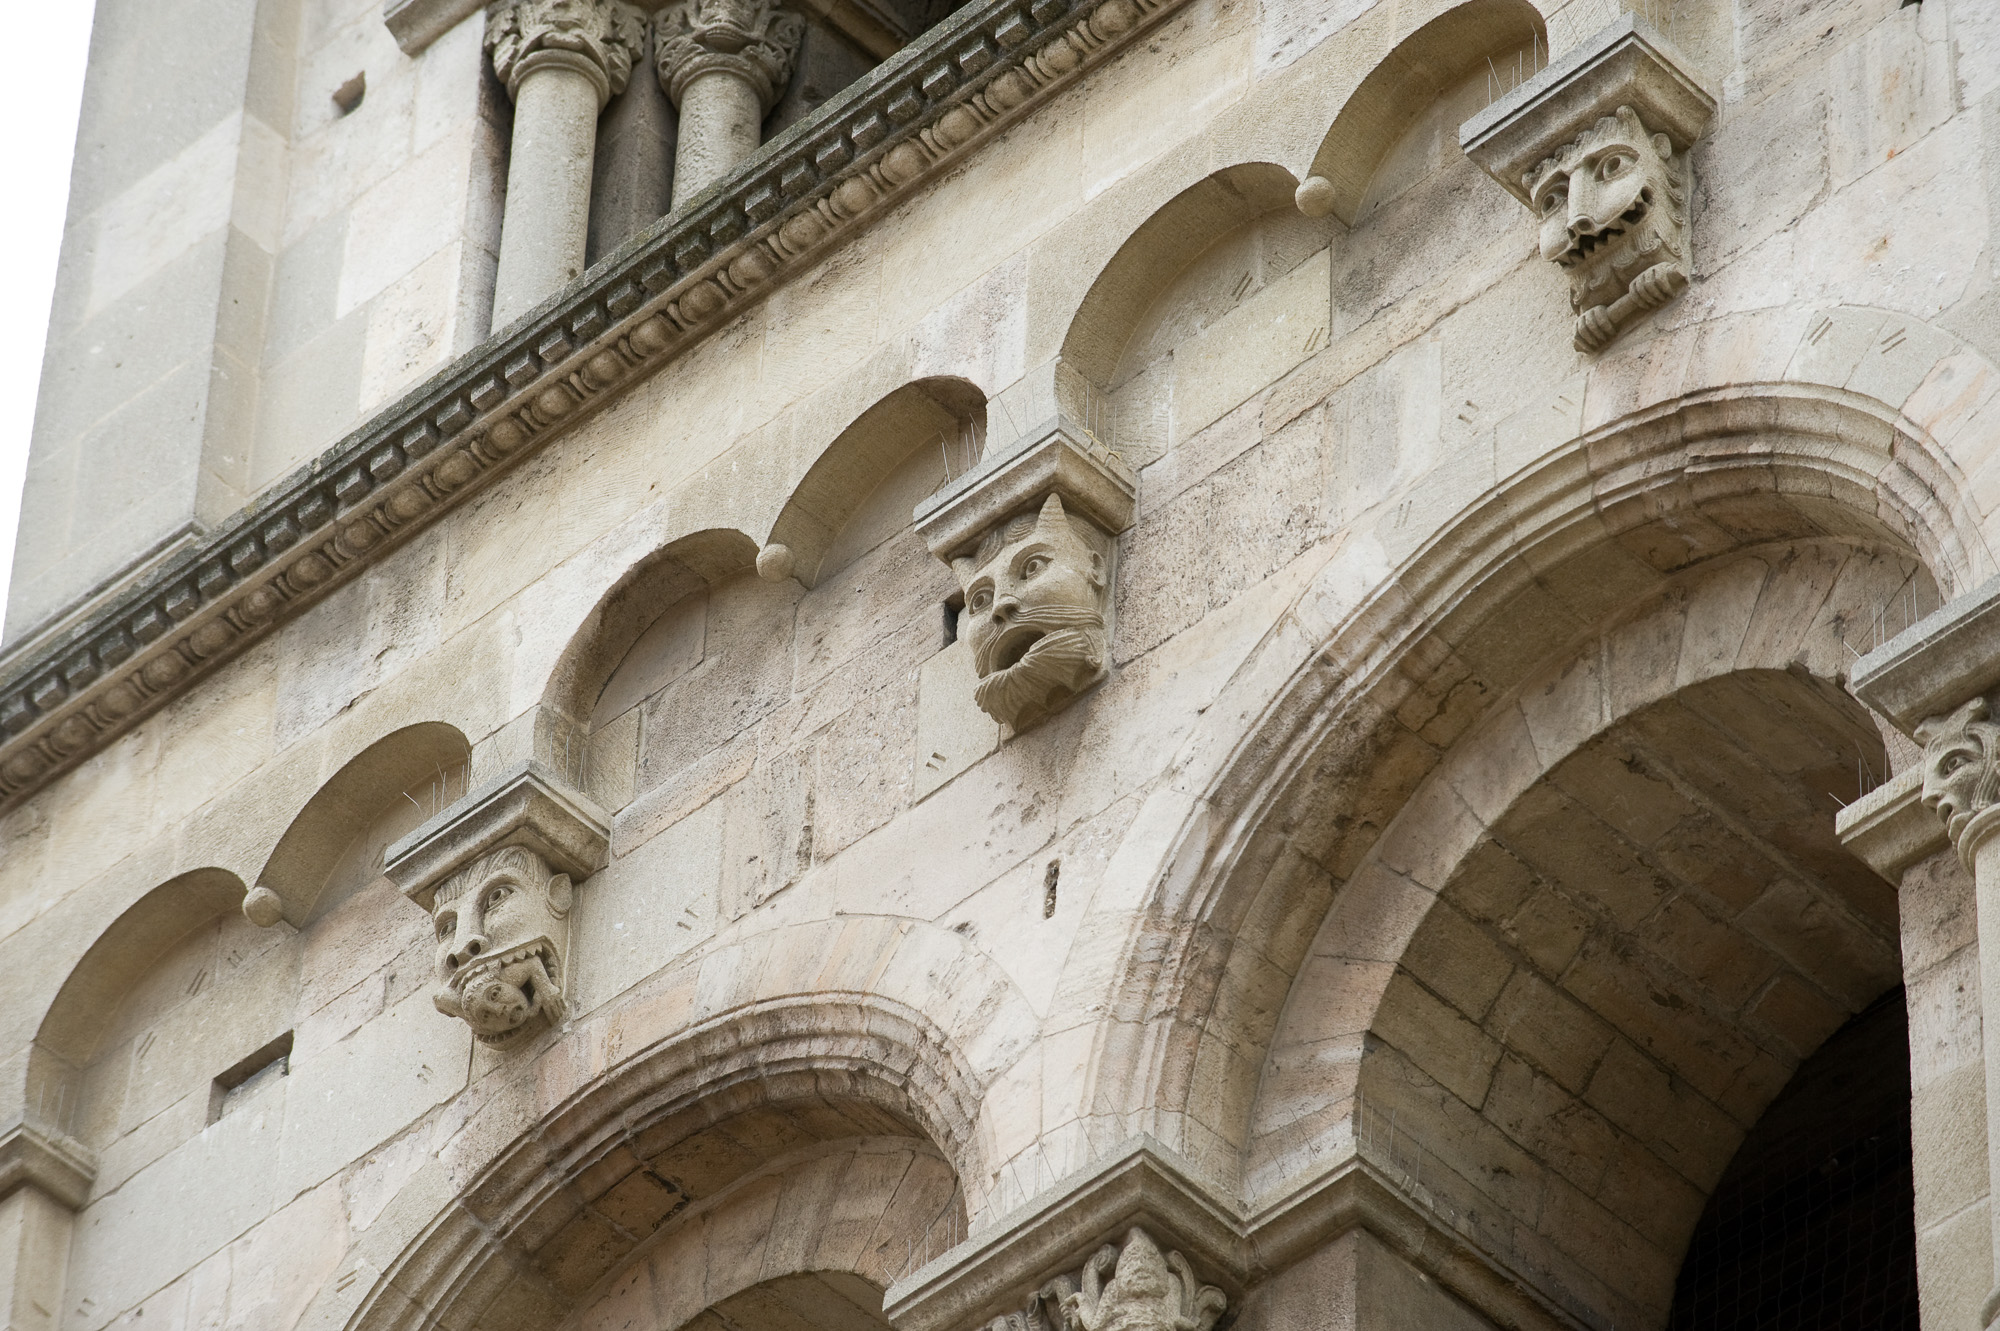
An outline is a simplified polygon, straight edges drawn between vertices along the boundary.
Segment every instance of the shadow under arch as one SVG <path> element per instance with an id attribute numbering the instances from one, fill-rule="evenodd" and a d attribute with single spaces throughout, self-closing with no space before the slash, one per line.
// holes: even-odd
<path id="1" fill-rule="evenodd" d="M 1125 239 L 1092 283 L 1072 318 L 1061 348 L 1061 363 L 1097 389 L 1109 388 L 1126 345 L 1144 312 L 1205 249 L 1237 228 L 1278 209 L 1290 207 L 1297 181 L 1285 168 L 1265 161 L 1225 167 L 1185 189 L 1159 207 Z"/>
<path id="2" fill-rule="evenodd" d="M 986 398 L 982 390 L 968 380 L 954 377 L 933 377 L 913 381 L 892 391 L 861 413 L 829 444 L 800 481 L 773 523 L 769 542 L 791 551 L 793 574 L 808 588 L 817 583 L 823 562 L 839 534 L 870 494 L 914 449 L 936 437 L 961 469 L 976 461 L 985 435 Z"/>
<path id="3" fill-rule="evenodd" d="M 1538 48 L 1546 59 L 1548 43 L 1542 16 L 1530 0 L 1467 0 L 1418 28 L 1378 62 L 1342 106 L 1314 156 L 1307 175 L 1327 180 L 1333 188 L 1328 209 L 1342 224 L 1353 225 L 1377 168 L 1432 101 L 1501 56 Z"/>
<path id="4" fill-rule="evenodd" d="M 699 531 L 677 538 L 632 566 L 612 584 L 573 633 L 549 674 L 542 696 L 542 707 L 569 728 L 585 730 L 600 690 L 639 638 L 669 608 L 691 594 L 754 567 L 758 548 L 753 538 L 731 527 Z"/>
<path id="5" fill-rule="evenodd" d="M 215 867 L 185 872 L 152 889 L 109 924 L 71 970 L 42 1019 L 30 1049 L 28 1073 L 28 1118 L 66 1137 L 74 1133 L 81 1102 L 81 1076 L 135 981 L 195 930 L 240 907 L 246 890 L 237 875 Z"/>
<path id="6" fill-rule="evenodd" d="M 1898 551 L 1924 566 L 1947 596 L 1965 588 L 1991 560 L 1937 447 L 1881 402 L 1822 385 L 1762 383 L 1695 391 L 1634 411 L 1545 456 L 1413 551 L 1295 660 L 1250 725 L 1234 737 L 1157 870 L 1125 954 L 1107 978 L 1147 1020 L 1143 1031 L 1102 1034 L 1086 1110 L 1161 1138 L 1216 1178 L 1246 1185 L 1253 1092 L 1265 1068 L 1285 994 L 1299 973 L 1316 924 L 1449 749 L 1499 703 L 1613 617 L 1665 589 L 1676 575 L 1750 548 L 1799 538 Z M 1245 1187 L 1253 1211 L 1268 1198 L 1263 1189 Z M 1197 1072 L 1223 1090 L 1197 1089 Z"/>
<path id="7" fill-rule="evenodd" d="M 507 1146 L 475 1169 L 451 1158 L 435 1160 L 408 1183 L 362 1239 L 363 1258 L 380 1276 L 345 1318 L 337 1290 L 325 1290 L 301 1326 L 344 1326 L 353 1331 L 413 1331 L 439 1325 L 554 1327 L 641 1248 L 781 1154 L 833 1143 L 903 1140 L 962 1179 L 977 1157 L 978 1083 L 948 1037 L 918 1011 L 879 994 L 844 992 L 764 999 L 679 1032 L 617 1063 L 530 1124 L 514 1124 L 521 1102 L 501 1097 L 484 1107 Z M 412 1235 L 393 1251 L 367 1250 L 384 1236 Z M 465 1136 L 484 1137 L 476 1119 Z"/>
<path id="8" fill-rule="evenodd" d="M 420 722 L 386 734 L 349 760 L 315 792 L 285 830 L 258 876 L 257 884 L 278 895 L 284 921 L 301 928 L 309 918 L 332 869 L 346 847 L 390 803 L 412 787 L 429 780 L 445 781 L 446 775 L 466 766 L 471 747 L 461 731 L 445 722 Z M 438 808 L 456 796 L 440 788 Z"/>

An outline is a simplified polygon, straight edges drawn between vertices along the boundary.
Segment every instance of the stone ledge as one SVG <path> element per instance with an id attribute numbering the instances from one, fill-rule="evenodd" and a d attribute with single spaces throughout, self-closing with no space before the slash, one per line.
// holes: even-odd
<path id="1" fill-rule="evenodd" d="M 1996 578 L 1951 601 L 1861 657 L 1850 671 L 1850 687 L 1856 696 L 1908 734 L 1927 717 L 1945 712 L 2000 685 L 2000 578 Z"/>
<path id="2" fill-rule="evenodd" d="M 1890 884 L 1899 884 L 1904 869 L 1951 846 L 1939 817 L 1921 804 L 1922 770 L 1914 767 L 1892 777 L 1889 782 L 1843 808 L 1836 816 L 1836 835 L 1843 844 Z"/>
<path id="3" fill-rule="evenodd" d="M 429 911 L 431 894 L 451 873 L 503 844 L 518 844 L 539 854 L 553 870 L 580 882 L 604 866 L 609 843 L 610 816 L 541 763 L 529 759 L 472 793 L 386 849 L 383 873 L 414 901 Z"/>
<path id="4" fill-rule="evenodd" d="M 1579 133 L 1622 105 L 1631 105 L 1651 131 L 1667 133 L 1676 152 L 1685 152 L 1700 136 L 1717 108 L 1717 99 L 1690 74 L 1691 63 L 1645 21 L 1629 13 L 1554 62 L 1463 124 L 1458 134 L 1462 150 L 1523 205 L 1533 206 L 1521 177 Z"/>
<path id="5" fill-rule="evenodd" d="M 486 0 L 384 0 L 383 21 L 404 54 L 414 57 L 466 18 L 479 11 Z"/>
<path id="6" fill-rule="evenodd" d="M 87 1201 L 96 1172 L 96 1161 L 86 1147 L 62 1135 L 46 1133 L 22 1123 L 0 1137 L 0 1197 L 4 1197 L 24 1186 L 34 1186 L 71 1211 L 81 1210 Z"/>
<path id="7" fill-rule="evenodd" d="M 1575 1331 L 1579 1324 L 1536 1296 L 1528 1284 L 1441 1223 L 1382 1174 L 1357 1157 L 1251 1217 L 1217 1197 L 1177 1155 L 1151 1137 L 1132 1138 L 1104 1161 L 1074 1173 L 887 1289 L 883 1312 L 902 1331 L 975 1331 L 1019 1308 L 1048 1280 L 1079 1267 L 1097 1247 L 1137 1223 L 1151 1231 L 1162 1247 L 1184 1252 L 1198 1277 L 1224 1288 L 1234 1311 L 1247 1288 L 1285 1269 L 1347 1231 L 1362 1227 L 1506 1331 Z"/>
<path id="8" fill-rule="evenodd" d="M 1051 491 L 1060 495 L 1065 509 L 1094 523 L 1106 533 L 1114 536 L 1131 526 L 1137 483 L 1136 475 L 1119 458 L 1072 427 L 1060 421 L 1029 437 L 1035 441 L 975 468 L 917 505 L 914 516 L 917 532 L 934 555 L 948 560 L 1001 519 L 1040 503 Z"/>
<path id="9" fill-rule="evenodd" d="M 595 413 L 882 216 L 1189 0 L 974 0 L 775 139 L 723 181 L 632 239 L 574 283 L 448 367 L 91 614 L 58 616 L 50 630 L 20 644 L 0 673 L 0 808 L 10 807 L 86 759 L 203 676 L 378 560 L 503 472 Z"/>

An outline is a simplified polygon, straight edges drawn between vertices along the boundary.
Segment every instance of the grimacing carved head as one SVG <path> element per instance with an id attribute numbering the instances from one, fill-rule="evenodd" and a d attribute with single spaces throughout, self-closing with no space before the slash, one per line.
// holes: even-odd
<path id="1" fill-rule="evenodd" d="M 432 997 L 439 1012 L 465 1020 L 482 1043 L 504 1044 L 560 1021 L 566 1008 L 561 982 L 573 888 L 567 875 L 552 874 L 538 853 L 514 845 L 490 853 L 448 879 L 436 892 L 431 909 L 437 938 L 435 961 L 439 986 Z"/>
<path id="2" fill-rule="evenodd" d="M 1106 576 L 1103 556 L 1076 530 L 1058 495 L 1052 493 L 1037 512 L 1017 515 L 989 529 L 975 553 L 951 561 L 966 601 L 960 622 L 979 680 L 975 694 L 979 706 L 995 719 L 1021 729 L 1055 711 L 1102 676 L 1108 651 L 1104 607 Z"/>
<path id="3" fill-rule="evenodd" d="M 1540 253 L 1569 271 L 1573 309 L 1579 312 L 1616 301 L 1640 273 L 1660 263 L 1682 261 L 1685 206 L 1684 164 L 1675 160 L 1671 142 L 1665 134 L 1648 134 L 1634 110 L 1623 105 L 1522 177 L 1531 206 L 1541 220 Z"/>
<path id="4" fill-rule="evenodd" d="M 1973 816 L 1994 802 L 2000 783 L 2000 725 L 1988 720 L 1986 699 L 1976 697 L 1953 712 L 1926 720 L 1917 727 L 1915 737 L 1925 745 L 1922 803 L 1937 813 L 1955 845 Z"/>

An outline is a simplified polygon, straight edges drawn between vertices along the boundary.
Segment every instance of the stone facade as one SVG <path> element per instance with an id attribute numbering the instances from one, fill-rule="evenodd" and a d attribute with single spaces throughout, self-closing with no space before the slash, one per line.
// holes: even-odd
<path id="1" fill-rule="evenodd" d="M 2000 9 L 1981 0 L 1352 0 L 1020 0 L 629 4 L 616 0 L 203 0 L 101 7 L 0 671 L 0 1298 L 17 1328 L 1077 1331 L 1624 1327 L 1681 1325 L 1718 1208 L 1855 1023 L 1889 1008 L 1907 1034 L 1907 1233 L 1922 1327 L 1984 1329 L 1999 1319 L 2000 1021 L 2000 906 L 2000 562 Z"/>

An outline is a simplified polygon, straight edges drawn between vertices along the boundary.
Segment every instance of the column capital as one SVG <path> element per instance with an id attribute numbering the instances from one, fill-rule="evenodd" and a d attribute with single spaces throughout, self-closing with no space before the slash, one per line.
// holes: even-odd
<path id="1" fill-rule="evenodd" d="M 1977 849 L 2000 822 L 2000 725 L 1990 719 L 1987 697 L 1977 696 L 1951 711 L 1925 719 L 1915 727 L 1915 738 L 1924 745 L 1921 803 L 1938 817 L 1967 870 L 1972 870 Z"/>
<path id="2" fill-rule="evenodd" d="M 756 91 L 762 112 L 768 113 L 789 81 L 804 33 L 804 19 L 781 9 L 773 0 L 678 0 L 655 17 L 655 49 L 657 70 L 663 87 L 678 108 L 687 87 L 700 75 L 715 72 L 729 73 Z"/>
<path id="3" fill-rule="evenodd" d="M 514 97 L 523 79 L 535 69 L 555 65 L 577 69 L 598 86 L 600 106 L 625 89 L 634 63 L 644 54 L 645 20 L 640 10 L 622 0 L 504 0 L 490 8 L 485 43 L 496 73 Z"/>

